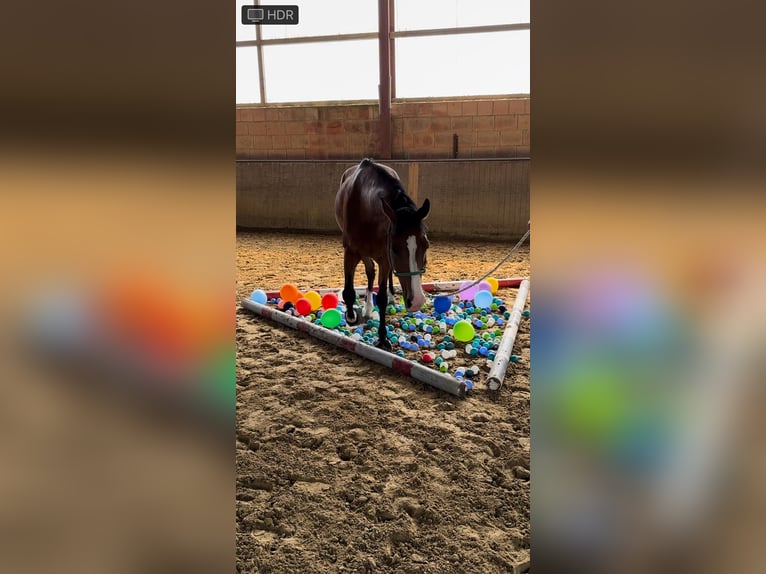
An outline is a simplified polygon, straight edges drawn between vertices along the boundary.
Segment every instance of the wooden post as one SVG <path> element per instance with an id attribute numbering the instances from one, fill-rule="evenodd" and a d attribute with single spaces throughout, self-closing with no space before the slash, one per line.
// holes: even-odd
<path id="1" fill-rule="evenodd" d="M 419 171 L 419 163 L 410 163 L 408 169 L 408 177 L 407 192 L 408 194 L 417 205 L 418 203 L 418 193 Z"/>
<path id="2" fill-rule="evenodd" d="M 379 46 L 379 106 L 380 110 L 379 117 L 379 159 L 391 159 L 391 70 L 390 33 L 390 16 L 388 0 L 378 0 L 379 16 L 379 28 L 378 32 Z"/>

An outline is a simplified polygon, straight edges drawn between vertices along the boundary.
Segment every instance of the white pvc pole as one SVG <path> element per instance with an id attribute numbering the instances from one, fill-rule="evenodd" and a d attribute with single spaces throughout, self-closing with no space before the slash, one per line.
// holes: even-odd
<path id="1" fill-rule="evenodd" d="M 524 279 L 519 286 L 515 301 L 510 313 L 509 321 L 505 329 L 491 369 L 487 379 L 487 385 L 489 390 L 496 391 L 500 389 L 502 385 L 512 350 L 517 334 L 523 311 L 526 304 L 526 300 L 529 293 L 530 284 L 528 279 Z"/>
<path id="2" fill-rule="evenodd" d="M 465 398 L 466 390 L 466 383 L 458 381 L 450 375 L 444 374 L 410 360 L 399 357 L 391 353 L 355 340 L 340 333 L 315 324 L 307 320 L 298 318 L 276 309 L 268 307 L 248 299 L 241 302 L 243 306 L 259 315 L 334 345 L 342 348 L 394 370 L 410 376 L 417 380 L 461 398 Z"/>
<path id="3" fill-rule="evenodd" d="M 438 282 L 422 283 L 423 290 L 427 292 L 435 292 L 441 290 L 451 290 L 460 288 L 465 281 L 447 281 L 443 282 Z M 521 278 L 507 278 L 498 280 L 498 288 L 514 287 L 518 287 L 524 279 Z M 318 289 L 317 292 L 322 295 L 328 293 L 336 293 L 343 290 L 342 286 L 337 288 L 326 288 Z M 355 286 L 354 289 L 359 294 L 366 294 L 366 286 Z M 279 291 L 275 290 L 266 292 L 269 298 L 279 297 Z M 378 287 L 374 286 L 372 291 L 377 292 Z"/>

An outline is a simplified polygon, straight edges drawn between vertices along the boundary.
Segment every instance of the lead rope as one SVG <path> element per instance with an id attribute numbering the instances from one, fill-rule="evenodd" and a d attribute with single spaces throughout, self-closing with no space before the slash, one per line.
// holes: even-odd
<path id="1" fill-rule="evenodd" d="M 485 279 L 490 276 L 502 265 L 509 259 L 512 254 L 516 252 L 530 235 L 530 230 L 527 231 L 509 253 L 493 268 L 477 280 L 470 284 L 453 291 L 445 293 L 441 293 L 440 296 L 453 296 L 456 294 L 463 292 L 480 283 Z"/>

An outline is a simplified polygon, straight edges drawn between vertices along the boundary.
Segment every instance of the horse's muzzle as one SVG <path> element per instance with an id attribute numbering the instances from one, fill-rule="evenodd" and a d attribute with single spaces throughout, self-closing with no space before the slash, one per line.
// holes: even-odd
<path id="1" fill-rule="evenodd" d="M 405 294 L 404 299 L 406 310 L 409 312 L 416 312 L 422 309 L 422 308 L 425 303 L 425 296 L 421 293 L 421 297 L 416 297 L 410 294 Z"/>

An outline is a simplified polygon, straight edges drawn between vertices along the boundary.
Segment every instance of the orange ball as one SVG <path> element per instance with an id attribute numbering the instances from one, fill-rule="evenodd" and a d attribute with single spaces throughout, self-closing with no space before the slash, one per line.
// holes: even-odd
<path id="1" fill-rule="evenodd" d="M 303 296 L 295 285 L 287 283 L 283 285 L 280 289 L 280 296 L 282 300 L 288 301 L 294 304 Z"/>

